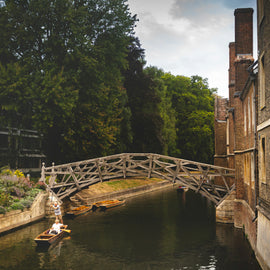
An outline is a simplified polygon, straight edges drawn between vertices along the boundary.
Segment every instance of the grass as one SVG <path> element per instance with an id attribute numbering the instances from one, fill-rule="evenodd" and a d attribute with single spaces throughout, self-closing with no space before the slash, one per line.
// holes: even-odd
<path id="1" fill-rule="evenodd" d="M 107 182 L 104 182 L 103 185 L 107 185 L 107 186 L 112 188 L 114 192 L 119 190 L 132 188 L 140 186 L 154 183 L 162 181 L 161 179 L 149 179 L 145 178 L 147 179 L 129 179 L 115 180 Z"/>
<path id="2" fill-rule="evenodd" d="M 89 196 L 94 195 L 112 192 L 128 189 L 140 186 L 147 185 L 163 181 L 162 179 L 154 178 L 131 178 L 127 179 L 117 179 L 98 183 L 91 186 L 87 189 L 82 191 L 84 194 Z"/>

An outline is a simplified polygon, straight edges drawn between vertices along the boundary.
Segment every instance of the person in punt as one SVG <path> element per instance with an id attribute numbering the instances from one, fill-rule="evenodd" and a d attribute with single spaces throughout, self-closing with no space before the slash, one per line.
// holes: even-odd
<path id="1" fill-rule="evenodd" d="M 55 222 L 49 230 L 48 233 L 51 234 L 59 234 L 61 232 L 61 228 L 62 226 L 67 227 L 61 223 L 60 223 L 58 219 L 56 219 Z"/>

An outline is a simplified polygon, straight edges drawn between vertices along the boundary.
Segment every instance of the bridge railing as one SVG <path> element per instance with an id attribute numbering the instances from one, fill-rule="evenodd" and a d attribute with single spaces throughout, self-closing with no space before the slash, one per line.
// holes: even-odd
<path id="1" fill-rule="evenodd" d="M 124 153 L 60 165 L 47 167 L 43 163 L 41 178 L 47 185 L 48 189 L 61 200 L 66 197 L 79 190 L 90 185 L 100 182 L 118 178 L 140 177 L 157 178 L 165 179 L 174 183 L 176 182 L 204 195 L 214 202 L 215 204 L 219 204 L 234 188 L 234 169 L 226 168 L 167 156 L 149 153 Z"/>

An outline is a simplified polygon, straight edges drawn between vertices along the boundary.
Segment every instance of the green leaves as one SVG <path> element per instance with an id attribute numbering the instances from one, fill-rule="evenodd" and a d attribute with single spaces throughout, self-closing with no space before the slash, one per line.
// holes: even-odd
<path id="1" fill-rule="evenodd" d="M 214 151 L 214 97 L 213 93 L 216 92 L 208 87 L 207 79 L 203 79 L 197 75 L 190 78 L 179 76 L 174 76 L 170 74 L 164 74 L 163 78 L 168 89 L 168 92 L 171 97 L 173 107 L 175 111 L 177 136 L 176 143 L 177 141 L 177 149 L 179 149 L 181 153 L 181 157 L 187 159 L 199 161 L 207 163 L 212 163 Z"/>
<path id="2" fill-rule="evenodd" d="M 137 16 L 131 16 L 125 0 L 82 0 L 78 1 L 64 0 L 47 1 L 39 0 L 22 1 L 8 0 L 4 8 L 0 8 L 0 32 L 1 36 L 0 55 L 1 66 L 0 83 L 1 124 L 26 128 L 34 128 L 44 134 L 44 150 L 50 160 L 59 161 L 65 161 L 106 154 L 125 147 L 118 141 L 124 125 L 128 131 L 128 126 L 130 114 L 126 105 L 127 99 L 123 84 L 122 70 L 127 67 L 127 48 L 130 41 L 129 37 L 134 31 Z"/>
<path id="3" fill-rule="evenodd" d="M 44 135 L 44 151 L 50 161 L 63 162 L 100 156 L 126 151 L 143 152 L 154 152 L 208 162 L 213 152 L 213 90 L 209 89 L 207 80 L 197 76 L 190 77 L 176 76 L 153 67 L 145 68 L 144 52 L 138 39 L 133 36 L 137 17 L 131 15 L 126 0 L 53 0 L 32 0 L 26 1 L 8 0 L 4 8 L 0 8 L 0 122 L 2 126 L 36 129 Z"/>

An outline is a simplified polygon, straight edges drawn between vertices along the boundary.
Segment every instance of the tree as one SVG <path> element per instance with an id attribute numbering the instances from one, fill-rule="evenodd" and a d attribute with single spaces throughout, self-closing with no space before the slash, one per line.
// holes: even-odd
<path id="1" fill-rule="evenodd" d="M 179 150 L 176 147 L 176 122 L 175 111 L 172 106 L 172 102 L 170 94 L 168 92 L 167 87 L 162 77 L 165 74 L 164 71 L 153 66 L 145 68 L 144 72 L 154 80 L 156 87 L 156 91 L 160 98 L 161 102 L 159 103 L 159 107 L 160 115 L 163 121 L 162 130 L 162 135 L 163 145 L 162 154 L 166 155 L 175 156 L 179 156 L 180 154 Z"/>
<path id="2" fill-rule="evenodd" d="M 125 102 L 127 101 L 121 71 L 127 67 L 127 49 L 136 21 L 136 16 L 131 16 L 125 0 L 57 0 L 53 1 L 43 0 L 30 0 L 26 1 L 8 0 L 5 7 L 1 8 L 0 31 L 4 44 L 0 46 L 0 59 L 3 69 L 9 72 L 13 65 L 14 75 L 16 69 L 24 72 L 27 82 L 16 92 L 20 97 L 24 97 L 27 89 L 31 105 L 29 114 L 25 115 L 31 126 L 36 128 L 45 135 L 46 153 L 49 159 L 59 162 L 108 154 L 124 146 L 118 143 L 123 125 L 129 121 Z M 9 114 L 16 115 L 18 111 L 23 111 L 24 102 L 18 103 L 18 109 L 13 102 L 9 110 Z M 0 97 L 0 104 L 12 93 L 11 87 L 7 87 L 7 91 Z M 3 85 L 8 86 L 8 75 L 0 74 Z M 0 108 L 5 116 L 7 106 Z"/>
<path id="3" fill-rule="evenodd" d="M 204 162 L 208 163 L 212 163 L 214 150 L 214 95 L 215 89 L 209 89 L 207 79 L 203 79 L 198 76 L 193 76 L 190 78 L 182 76 L 174 76 L 168 73 L 167 73 L 162 77 L 168 89 L 169 95 L 171 96 L 172 104 L 176 114 L 177 146 L 182 158 Z"/>
<path id="4" fill-rule="evenodd" d="M 124 72 L 125 76 L 125 81 L 124 85 L 127 90 L 128 98 L 128 104 L 131 110 L 131 124 L 133 135 L 133 142 L 130 146 L 130 151 L 135 152 L 154 152 L 161 153 L 163 147 L 162 128 L 163 122 L 160 113 L 159 105 L 161 100 L 157 92 L 157 86 L 152 76 L 144 71 L 143 67 L 145 63 L 144 58 L 144 51 L 141 47 L 139 40 L 135 37 L 129 48 L 128 61 L 129 65 L 128 69 Z"/>

